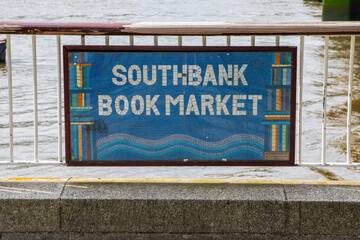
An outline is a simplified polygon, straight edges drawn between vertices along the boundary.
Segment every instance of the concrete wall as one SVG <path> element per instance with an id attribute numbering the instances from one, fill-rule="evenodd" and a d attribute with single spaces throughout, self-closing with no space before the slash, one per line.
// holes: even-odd
<path id="1" fill-rule="evenodd" d="M 69 181 L 35 182 L 2 181 L 0 185 L 0 226 L 1 240 L 6 239 L 275 239 L 357 239 L 360 235 L 360 185 L 303 184 L 270 184 L 202 183 L 137 183 L 115 182 L 73 182 Z"/>

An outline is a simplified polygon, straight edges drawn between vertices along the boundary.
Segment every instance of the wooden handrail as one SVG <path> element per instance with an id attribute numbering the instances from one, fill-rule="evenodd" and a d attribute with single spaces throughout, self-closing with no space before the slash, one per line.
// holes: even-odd
<path id="1" fill-rule="evenodd" d="M 27 22 L 18 22 L 0 21 L 0 34 L 26 34 L 49 35 L 127 35 L 131 34 L 138 35 L 360 35 L 360 22 L 304 22 L 282 23 L 247 23 L 225 22 L 149 22 L 127 23 L 49 23 Z"/>

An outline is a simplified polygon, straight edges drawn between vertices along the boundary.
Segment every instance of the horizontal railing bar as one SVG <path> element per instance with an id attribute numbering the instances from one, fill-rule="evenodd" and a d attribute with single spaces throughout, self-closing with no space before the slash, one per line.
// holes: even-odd
<path id="1" fill-rule="evenodd" d="M 133 36 L 151 36 L 172 37 L 179 37 L 177 36 L 186 37 L 200 37 L 200 38 L 204 36 L 209 37 L 229 37 L 227 36 L 236 37 L 248 37 L 250 36 L 252 41 L 254 39 L 255 35 L 246 34 L 227 34 L 221 35 L 201 34 L 197 34 L 189 35 L 191 34 L 186 35 L 178 34 L 171 35 L 167 34 L 162 35 L 156 34 L 141 34 L 127 35 L 129 34 L 123 35 L 116 35 L 114 34 L 110 36 L 128 36 L 126 37 Z M 305 34 L 304 35 L 300 34 L 283 35 L 273 34 L 260 35 L 256 35 L 258 37 L 272 37 L 276 36 L 283 37 L 297 37 L 302 36 L 307 37 L 305 36 L 314 37 L 322 37 L 326 36 L 335 37 L 343 37 L 360 36 L 360 32 L 359 34 L 346 34 L 342 35 L 320 34 L 315 34 L 311 35 Z M 61 33 L 57 34 L 16 34 L 16 33 L 13 35 L 25 35 L 29 36 L 36 35 L 54 35 L 65 36 L 63 35 L 70 36 L 79 36 L 79 35 L 71 34 L 65 34 Z M 110 35 L 100 34 L 97 35 L 93 34 L 87 35 L 81 34 L 81 35 L 88 36 L 108 36 Z M 95 44 L 98 45 L 103 45 L 101 44 Z"/>
<path id="2" fill-rule="evenodd" d="M 10 165 L 8 166 L 14 165 L 27 164 L 33 166 L 37 166 L 54 165 L 63 165 L 67 164 L 63 162 L 59 162 L 55 160 L 41 160 L 40 162 L 28 161 L 18 161 L 12 162 L 4 161 L 0 161 L 0 165 Z"/>
<path id="3" fill-rule="evenodd" d="M 302 22 L 274 23 L 247 23 L 225 22 L 149 22 L 127 23 L 50 23 L 28 22 L 18 22 L 0 21 L 0 34 L 27 34 L 50 35 L 143 35 L 355 35 L 360 34 L 360 22 Z"/>
<path id="4" fill-rule="evenodd" d="M 27 161 L 18 161 L 12 162 L 4 161 L 0 161 L 0 165 L 11 165 L 28 164 L 32 166 L 36 166 L 53 165 L 63 165 L 67 164 L 63 162 L 59 162 L 55 160 L 41 160 L 41 162 Z M 295 167 L 304 167 L 311 166 L 326 167 L 330 166 L 335 167 L 345 167 L 356 166 L 360 166 L 360 163 L 353 163 L 349 164 L 345 163 L 330 163 L 322 164 L 318 162 L 310 162 L 308 163 L 303 163 L 295 165 Z"/>
<path id="5" fill-rule="evenodd" d="M 344 167 L 355 166 L 360 166 L 360 163 L 353 163 L 349 164 L 345 163 L 330 163 L 322 164 L 318 162 L 313 162 L 315 163 L 303 163 L 296 165 L 299 166 L 317 166 L 321 167 L 332 166 Z"/>

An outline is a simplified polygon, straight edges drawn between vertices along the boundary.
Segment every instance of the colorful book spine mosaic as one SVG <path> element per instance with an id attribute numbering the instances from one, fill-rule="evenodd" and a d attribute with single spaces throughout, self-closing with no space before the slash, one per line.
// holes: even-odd
<path id="1" fill-rule="evenodd" d="M 92 114 L 92 110 L 93 108 L 90 103 L 90 98 L 92 90 L 88 81 L 88 71 L 91 64 L 87 63 L 86 53 L 79 53 L 72 55 L 69 66 L 70 102 L 71 142 L 72 158 L 80 161 L 85 160 L 91 160 L 96 159 L 96 145 L 95 141 L 94 118 Z"/>
<path id="2" fill-rule="evenodd" d="M 272 63 L 268 85 L 266 87 L 268 92 L 267 97 L 267 112 L 264 113 L 266 119 L 261 123 L 265 125 L 265 145 L 264 160 L 289 160 L 290 140 L 290 106 L 292 66 L 291 63 L 291 53 L 287 52 L 275 52 L 272 57 Z"/>

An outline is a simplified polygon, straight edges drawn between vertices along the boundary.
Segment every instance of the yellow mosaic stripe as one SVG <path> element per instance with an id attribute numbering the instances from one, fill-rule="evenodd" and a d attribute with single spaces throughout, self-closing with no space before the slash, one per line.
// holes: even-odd
<path id="1" fill-rule="evenodd" d="M 276 89 L 276 111 L 281 111 L 281 99 L 282 93 L 281 89 Z"/>
<path id="2" fill-rule="evenodd" d="M 76 65 L 76 69 L 77 81 L 77 87 L 82 88 L 83 85 L 82 80 L 82 66 L 78 65 Z"/>
<path id="3" fill-rule="evenodd" d="M 71 125 L 92 125 L 95 123 L 93 122 L 71 122 Z"/>
<path id="4" fill-rule="evenodd" d="M 285 64 L 278 64 L 280 65 L 273 64 L 272 67 L 280 67 L 278 68 L 283 67 L 291 67 L 291 65 Z"/>
<path id="5" fill-rule="evenodd" d="M 286 141 L 287 131 L 287 125 L 282 125 L 282 151 L 286 151 L 287 149 L 286 150 L 287 145 Z"/>
<path id="6" fill-rule="evenodd" d="M 272 151 L 276 151 L 276 142 L 277 138 L 276 140 L 277 129 L 277 125 L 272 125 L 272 142 L 271 140 L 272 144 Z"/>

